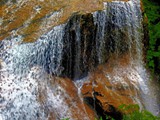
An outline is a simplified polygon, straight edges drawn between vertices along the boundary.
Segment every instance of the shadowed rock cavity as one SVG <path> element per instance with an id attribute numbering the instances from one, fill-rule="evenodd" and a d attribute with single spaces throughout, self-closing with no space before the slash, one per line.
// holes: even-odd
<path id="1" fill-rule="evenodd" d="M 114 106 L 110 105 L 108 105 L 108 111 L 104 111 L 103 106 L 97 98 L 96 100 L 96 96 L 94 100 L 92 97 L 87 97 L 85 98 L 84 99 L 85 103 L 93 109 L 99 117 L 101 117 L 105 120 L 107 116 L 109 120 L 111 119 L 109 118 L 114 118 L 116 120 L 122 120 L 123 114 L 117 110 Z"/>
<path id="2" fill-rule="evenodd" d="M 63 71 L 62 75 L 75 79 L 79 79 L 87 75 L 87 72 L 91 69 L 96 66 L 98 62 L 97 59 L 96 49 L 95 33 L 96 27 L 94 24 L 93 18 L 92 14 L 89 14 L 85 15 L 77 15 L 72 17 L 69 21 L 65 28 L 64 41 L 64 45 L 62 66 L 64 67 L 64 71 Z"/>
<path id="3" fill-rule="evenodd" d="M 112 19 L 116 19 L 115 18 L 109 19 L 108 18 L 107 14 L 102 11 L 98 11 L 95 15 L 91 14 L 91 13 L 83 15 L 76 15 L 72 16 L 70 20 L 68 22 L 64 30 L 63 44 L 64 44 L 62 59 L 62 65 L 64 68 L 62 75 L 68 77 L 72 79 L 79 79 L 84 77 L 88 75 L 88 71 L 92 71 L 98 64 L 101 64 L 107 62 L 107 61 L 110 56 L 115 54 L 120 57 L 120 56 L 128 50 L 127 35 L 123 25 L 122 28 L 121 28 L 113 23 L 111 23 Z M 102 20 L 101 17 L 105 17 Z"/>

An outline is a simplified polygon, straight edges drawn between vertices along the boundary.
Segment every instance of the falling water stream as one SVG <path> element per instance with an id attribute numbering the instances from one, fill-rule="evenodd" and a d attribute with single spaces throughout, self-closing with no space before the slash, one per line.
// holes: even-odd
<path id="1" fill-rule="evenodd" d="M 104 10 L 94 12 L 86 17 L 83 15 L 74 15 L 67 23 L 56 26 L 50 31 L 43 35 L 36 41 L 32 43 L 22 43 L 23 36 L 14 34 L 0 42 L 0 120 L 35 120 L 40 117 L 43 120 L 47 119 L 48 114 L 47 111 L 53 110 L 58 119 L 71 116 L 71 111 L 68 111 L 68 107 L 64 101 L 65 97 L 67 97 L 63 88 L 55 85 L 51 87 L 49 83 L 53 76 L 68 77 L 74 80 L 79 89 L 86 80 L 89 71 L 93 69 L 100 64 L 107 63 L 108 59 L 112 56 L 116 57 L 115 61 L 124 54 L 128 54 L 130 62 L 126 68 L 122 68 L 116 67 L 115 70 L 114 77 L 106 73 L 106 77 L 108 77 L 111 82 L 115 82 L 118 80 L 123 82 L 122 73 L 136 83 L 135 87 L 139 88 L 142 99 L 137 101 L 145 108 L 153 113 L 153 114 L 158 115 L 160 109 L 158 103 L 156 86 L 151 85 L 149 75 L 146 71 L 143 61 L 143 45 L 142 41 L 143 37 L 142 18 L 139 0 L 131 0 L 127 2 L 117 1 L 104 3 Z M 46 89 L 46 101 L 43 105 L 38 102 L 36 98 L 40 90 Z M 87 113 L 81 115 L 84 120 L 88 120 Z M 90 20 L 89 22 L 92 26 L 88 26 L 86 20 Z M 53 94 L 56 91 L 61 91 L 61 93 Z M 89 33 L 84 34 L 87 29 Z M 86 21 L 86 23 L 82 21 Z M 75 108 L 79 108 L 75 106 Z"/>

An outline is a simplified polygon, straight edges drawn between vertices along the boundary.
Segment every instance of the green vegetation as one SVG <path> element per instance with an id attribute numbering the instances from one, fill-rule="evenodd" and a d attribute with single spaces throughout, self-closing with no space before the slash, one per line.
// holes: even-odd
<path id="1" fill-rule="evenodd" d="M 160 120 L 160 118 L 151 114 L 151 113 L 145 110 L 141 110 L 140 112 L 139 108 L 140 109 L 138 105 L 122 105 L 118 108 L 121 108 L 119 109 L 126 113 L 129 112 L 128 114 L 124 115 L 123 116 L 123 120 Z"/>
<path id="2" fill-rule="evenodd" d="M 144 16 L 147 16 L 148 20 L 149 39 L 149 44 L 147 52 L 147 58 L 148 66 L 152 72 L 153 73 L 155 74 L 160 72 L 160 5 L 158 5 L 158 3 L 152 1 L 154 0 L 143 0 L 144 7 L 145 13 L 144 11 Z"/>
<path id="3" fill-rule="evenodd" d="M 141 110 L 141 112 L 139 106 L 135 104 L 136 105 L 128 105 L 122 104 L 124 105 L 119 106 L 119 110 L 123 112 L 123 113 L 127 113 L 123 115 L 123 119 L 121 120 L 160 120 L 160 117 L 158 117 L 153 115 L 149 112 L 145 110 Z M 108 117 L 106 117 L 106 120 L 115 120 L 115 119 Z M 100 120 L 102 120 L 101 118 Z"/>
<path id="4" fill-rule="evenodd" d="M 131 114 L 127 115 L 124 115 L 123 120 L 160 120 L 160 118 L 153 115 L 149 112 L 145 110 L 144 110 L 140 112 L 139 111 L 135 111 Z"/>
<path id="5" fill-rule="evenodd" d="M 69 118 L 63 118 L 65 119 L 61 119 L 64 120 L 69 120 Z"/>
<path id="6" fill-rule="evenodd" d="M 123 114 L 123 119 L 121 120 L 160 120 L 160 117 L 155 116 L 153 115 L 149 112 L 145 110 L 141 110 L 141 112 L 139 106 L 137 104 L 133 105 L 126 105 L 124 104 L 119 106 L 119 110 L 123 112 L 123 113 L 127 113 L 124 115 Z M 115 119 L 109 116 L 108 117 L 107 115 L 105 120 L 110 120 L 115 120 Z M 96 119 L 95 117 L 95 120 L 103 120 L 105 119 L 101 119 L 103 118 L 101 116 L 100 119 Z M 66 119 L 62 119 L 65 120 L 69 120 L 68 118 Z"/>

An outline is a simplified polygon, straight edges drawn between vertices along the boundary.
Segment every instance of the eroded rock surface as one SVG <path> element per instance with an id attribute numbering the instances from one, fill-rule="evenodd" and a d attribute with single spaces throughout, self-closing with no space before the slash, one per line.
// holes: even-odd
<path id="1" fill-rule="evenodd" d="M 93 72 L 89 75 L 88 82 L 84 82 L 84 83 L 81 90 L 84 100 L 89 106 L 97 111 L 97 114 L 104 117 L 104 119 L 106 115 L 109 115 L 118 120 L 121 119 L 123 113 L 118 107 L 123 104 L 129 105 L 132 104 L 138 104 L 142 106 L 140 94 L 139 83 L 138 81 L 140 77 L 138 71 L 137 71 L 131 67 L 128 67 L 127 61 L 127 57 L 125 56 L 115 62 L 117 63 L 112 62 L 112 59 L 109 63 L 109 65 L 105 64 L 107 65 L 100 66 Z M 125 60 L 125 65 L 120 63 L 124 63 Z M 116 64 L 114 67 L 112 66 Z"/>
<path id="2" fill-rule="evenodd" d="M 99 0 L 58 0 L 54 1 L 49 0 L 45 1 L 13 0 L 3 0 L 0 4 L 0 10 L 1 14 L 0 23 L 1 29 L 0 40 L 0 85 L 0 118 L 5 120 L 20 119 L 28 120 L 32 119 L 39 120 L 59 120 L 63 118 L 70 118 L 70 120 L 93 120 L 97 117 L 109 115 L 118 120 L 122 117 L 122 112 L 118 110 L 118 106 L 122 104 L 138 104 L 143 107 L 140 95 L 140 90 L 145 94 L 149 93 L 144 80 L 145 76 L 141 75 L 143 71 L 142 42 L 143 37 L 141 19 L 142 21 L 140 1 L 139 0 L 104 2 L 109 0 L 97 1 Z"/>
<path id="3" fill-rule="evenodd" d="M 67 21 L 67 20 L 72 14 L 77 12 L 84 13 L 90 13 L 97 10 L 102 10 L 103 8 L 103 2 L 108 1 L 112 1 L 110 0 L 104 0 L 100 1 L 96 0 L 82 0 L 84 1 L 78 0 L 46 0 L 3 0 L 1 1 L 0 2 L 0 25 L 1 29 L 0 40 L 2 40 L 7 37 L 13 34 L 14 32 L 15 36 L 17 34 L 24 36 L 24 42 L 32 42 L 36 40 L 43 34 L 50 30 L 55 26 L 63 23 Z M 123 0 L 126 1 L 128 0 Z"/>

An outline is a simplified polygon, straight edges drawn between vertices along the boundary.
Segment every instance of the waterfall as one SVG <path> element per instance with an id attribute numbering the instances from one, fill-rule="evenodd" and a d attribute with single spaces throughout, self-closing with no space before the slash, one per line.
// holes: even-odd
<path id="1" fill-rule="evenodd" d="M 77 83 L 82 85 L 86 81 L 85 77 L 89 76 L 89 73 L 94 71 L 97 66 L 107 63 L 117 65 L 114 70 L 115 70 L 114 76 L 108 73 L 105 74 L 111 82 L 122 81 L 124 84 L 122 74 L 127 76 L 133 83 L 137 82 L 138 84 L 134 86 L 141 91 L 142 100 L 137 101 L 141 106 L 146 108 L 150 111 L 157 115 L 156 111 L 160 109 L 156 105 L 158 101 L 155 97 L 152 101 L 150 97 L 152 93 L 150 91 L 151 87 L 148 87 L 149 76 L 145 69 L 143 61 L 143 45 L 142 41 L 143 37 L 142 18 L 139 0 L 131 0 L 127 2 L 120 1 L 106 2 L 104 4 L 104 10 L 100 10 L 95 12 L 82 15 L 78 14 L 73 15 L 65 24 L 53 27 L 53 29 L 43 35 L 36 41 L 32 43 L 23 43 L 23 35 L 12 35 L 6 38 L 2 41 L 0 41 L 0 105 L 0 120 L 16 120 L 21 119 L 26 120 L 42 118 L 43 120 L 48 119 L 49 112 L 53 112 L 57 119 L 67 118 L 72 116 L 72 111 L 69 111 L 69 105 L 65 102 L 65 98 L 68 97 L 63 87 L 56 84 L 56 82 L 51 85 L 51 82 L 54 77 L 71 78 L 77 86 Z M 118 64 L 118 59 L 122 57 L 126 55 L 129 62 L 124 68 L 120 68 L 122 64 Z M 43 104 L 42 104 L 36 99 L 40 92 L 44 92 L 45 100 Z M 79 114 L 86 120 L 89 119 L 84 107 L 84 113 Z M 79 107 L 73 102 L 74 109 L 79 109 Z"/>
<path id="2" fill-rule="evenodd" d="M 122 2 L 114 1 L 116 2 L 106 3 L 104 5 L 106 8 L 106 10 L 99 12 L 97 12 L 93 13 L 95 23 L 98 27 L 97 33 L 96 34 L 97 38 L 96 42 L 99 42 L 100 40 L 100 43 L 96 43 L 100 45 L 96 47 L 100 50 L 98 50 L 98 53 L 102 55 L 99 56 L 106 55 L 100 52 L 104 52 L 105 51 L 100 49 L 105 49 L 105 44 L 109 44 L 109 52 L 116 52 L 114 53 L 118 56 L 117 57 L 121 56 L 124 52 L 129 51 L 130 57 L 134 60 L 133 64 L 137 59 L 137 63 L 141 62 L 142 60 L 142 42 L 141 44 L 142 36 L 142 27 L 141 23 L 142 19 L 140 7 L 136 5 L 139 3 L 128 1 L 130 2 Z M 102 56 L 98 58 L 102 60 L 98 60 L 100 61 L 104 61 Z"/>
<path id="3" fill-rule="evenodd" d="M 63 29 L 64 25 L 59 25 L 61 26 L 54 27 L 53 30 L 49 31 L 47 34 L 43 35 L 34 43 L 23 44 L 21 40 L 22 40 L 22 36 L 12 36 L 0 42 L 0 53 L 1 67 L 0 74 L 1 84 L 0 82 L 1 90 L 1 104 L 2 108 L 0 112 L 5 120 L 14 119 L 22 119 L 27 120 L 34 119 L 38 119 L 38 116 L 43 119 L 48 118 L 44 114 L 44 108 L 38 103 L 37 99 L 37 95 L 40 88 L 41 87 L 45 89 L 47 84 L 47 80 L 50 80 L 47 73 L 52 73 L 54 74 L 61 71 L 60 66 L 62 49 L 63 45 L 62 43 Z M 50 95 L 49 93 L 48 91 L 48 95 Z"/>

